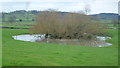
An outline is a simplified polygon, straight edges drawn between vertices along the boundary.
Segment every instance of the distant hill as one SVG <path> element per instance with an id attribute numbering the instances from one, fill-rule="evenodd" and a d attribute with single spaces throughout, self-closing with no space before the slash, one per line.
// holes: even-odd
<path id="1" fill-rule="evenodd" d="M 15 22 L 16 21 L 22 21 L 27 22 L 25 21 L 30 22 L 31 22 L 35 20 L 36 15 L 40 13 L 41 12 L 43 11 L 32 10 L 30 11 L 22 10 L 18 10 L 16 11 L 10 12 L 8 13 L 2 12 L 2 18 L 3 22 L 9 22 L 9 19 L 13 18 Z M 91 16 L 93 20 L 112 20 L 116 19 L 117 21 L 118 17 L 118 14 L 112 13 L 101 13 L 99 14 L 94 14 L 89 16 Z M 64 15 L 65 13 L 69 13 L 67 12 L 58 12 L 59 14 Z"/>
<path id="2" fill-rule="evenodd" d="M 118 20 L 118 14 L 112 13 L 102 13 L 98 14 L 89 15 L 92 16 L 93 18 L 97 18 L 96 17 L 100 19 L 101 20 Z"/>
<path id="3" fill-rule="evenodd" d="M 20 20 L 25 22 L 25 21 L 29 22 L 30 21 L 34 21 L 35 17 L 35 15 L 39 13 L 39 11 L 34 11 L 36 10 L 31 11 L 19 10 L 16 11 L 7 13 L 2 12 L 4 13 L 2 13 L 2 18 L 3 22 L 8 22 L 10 18 L 14 18 L 14 21 L 20 21 Z"/>

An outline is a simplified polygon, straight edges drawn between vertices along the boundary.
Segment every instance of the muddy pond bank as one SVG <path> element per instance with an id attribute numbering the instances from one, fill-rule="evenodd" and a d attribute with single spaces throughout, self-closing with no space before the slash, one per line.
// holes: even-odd
<path id="1" fill-rule="evenodd" d="M 106 37 L 96 36 L 96 38 L 91 40 L 77 39 L 47 39 L 46 40 L 45 35 L 39 35 L 35 34 L 37 35 L 33 35 L 25 34 L 27 35 L 23 35 L 11 36 L 16 40 L 26 41 L 33 42 L 46 43 L 51 43 L 63 45 L 75 45 L 86 46 L 99 47 L 104 47 L 113 45 L 110 43 L 105 42 L 106 39 L 111 39 L 111 37 Z"/>

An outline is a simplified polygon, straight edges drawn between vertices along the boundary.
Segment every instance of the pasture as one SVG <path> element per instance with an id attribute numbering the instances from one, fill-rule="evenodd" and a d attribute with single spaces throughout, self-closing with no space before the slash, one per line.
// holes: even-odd
<path id="1" fill-rule="evenodd" d="M 28 42 L 16 40 L 13 39 L 12 36 L 17 35 L 23 34 L 27 34 L 30 32 L 26 29 L 2 29 L 2 52 L 3 50 L 2 57 L 2 65 L 5 66 L 117 66 L 118 64 L 118 29 L 108 29 L 107 32 L 109 32 L 109 36 L 113 37 L 112 38 L 112 39 L 106 41 L 113 44 L 112 46 L 106 47 L 87 47 L 75 45 L 60 45 L 56 44 L 38 43 Z"/>

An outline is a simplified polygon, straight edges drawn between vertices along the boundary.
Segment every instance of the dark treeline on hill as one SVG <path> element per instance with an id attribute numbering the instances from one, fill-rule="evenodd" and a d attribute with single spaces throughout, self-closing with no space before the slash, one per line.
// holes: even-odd
<path id="1" fill-rule="evenodd" d="M 18 11 L 8 12 L 2 12 L 2 22 L 31 22 L 35 21 L 35 19 L 36 15 L 44 11 L 30 10 L 32 11 L 20 10 L 16 10 Z M 118 18 L 118 14 L 112 13 L 102 13 L 98 14 L 93 14 L 88 16 L 92 16 L 90 17 L 94 20 L 117 20 Z M 69 12 L 57 12 L 61 15 L 64 15 L 66 13 L 71 13 Z"/>
<path id="2" fill-rule="evenodd" d="M 96 17 L 101 20 L 118 20 L 118 16 L 120 15 L 113 13 L 101 13 L 99 14 L 94 14 L 89 16 L 92 16 L 95 20 Z"/>

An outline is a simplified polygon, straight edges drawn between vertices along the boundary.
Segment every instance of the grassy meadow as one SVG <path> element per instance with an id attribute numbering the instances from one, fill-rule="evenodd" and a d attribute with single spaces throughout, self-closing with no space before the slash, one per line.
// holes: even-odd
<path id="1" fill-rule="evenodd" d="M 0 29 L 0 61 L 1 59 L 0 63 L 0 67 L 2 67 L 2 29 Z M 1 24 L 1 23 L 0 22 L 0 24 Z"/>
<path id="2" fill-rule="evenodd" d="M 28 25 L 33 25 L 35 23 L 33 22 L 17 22 L 11 23 L 3 22 L 1 26 L 0 24 L 0 26 L 5 27 L 10 27 L 23 28 L 27 28 L 32 27 Z"/>
<path id="3" fill-rule="evenodd" d="M 1 12 L 2 16 L 1 15 L 2 20 L 2 24 L 0 24 L 0 35 L 1 33 L 0 39 L 3 38 L 0 41 L 2 43 L 2 47 L 1 45 L 0 48 L 2 52 L 0 50 L 0 54 L 2 54 L 2 56 L 0 56 L 0 60 L 3 60 L 0 63 L 3 66 L 118 66 L 118 30 L 119 26 L 117 20 L 118 22 L 118 14 L 114 13 L 107 13 L 92 14 L 88 12 L 90 12 L 89 5 L 85 6 L 82 11 L 76 12 L 78 11 L 73 12 L 69 11 L 65 12 L 66 11 L 59 11 L 55 9 L 42 10 L 39 8 L 40 10 L 29 10 L 29 4 L 31 5 L 32 3 L 27 2 L 23 4 L 25 5 L 19 6 L 22 7 L 27 6 L 28 10 L 24 9 L 22 10 L 16 10 L 8 12 Z M 78 39 L 82 38 L 86 39 L 85 41 L 90 39 L 96 35 L 102 35 L 111 37 L 113 38 L 104 41 L 112 44 L 112 46 L 102 47 L 92 47 L 88 46 L 72 45 L 62 45 L 50 43 L 45 43 L 31 42 L 16 40 L 13 39 L 12 36 L 26 34 L 30 34 L 30 29 L 26 29 L 32 27 L 31 33 L 39 33 L 48 35 L 52 38 L 55 39 Z M 14 3 L 14 4 L 11 3 L 11 9 L 18 6 L 16 5 L 19 3 Z M 102 33 L 101 28 L 105 28 L 110 28 L 105 30 L 108 33 Z M 58 5 L 64 6 L 64 1 L 59 4 L 59 2 Z M 72 3 L 68 3 L 69 4 L 70 4 L 68 7 L 72 6 Z M 66 4 L 65 2 L 66 6 L 67 8 L 67 3 Z M 20 2 L 19 5 L 22 4 Z M 75 6 L 75 2 L 73 5 Z M 101 24 L 101 23 L 105 25 L 101 25 Z M 59 10 L 59 8 L 57 5 L 56 8 L 57 6 Z M 79 6 L 82 7 L 82 6 L 83 5 Z M 47 2 L 46 5 L 48 4 Z"/>
<path id="4" fill-rule="evenodd" d="M 75 45 L 61 45 L 55 44 L 39 43 L 35 43 L 23 41 L 15 40 L 12 37 L 12 36 L 22 34 L 26 34 L 30 32 L 26 29 L 2 29 L 2 49 L 3 53 L 2 54 L 3 56 L 2 61 L 2 65 L 5 66 L 117 66 L 118 64 L 118 30 L 116 29 L 108 29 L 107 31 L 112 38 L 112 39 L 106 41 L 113 44 L 112 46 L 106 47 L 87 47 Z"/>

